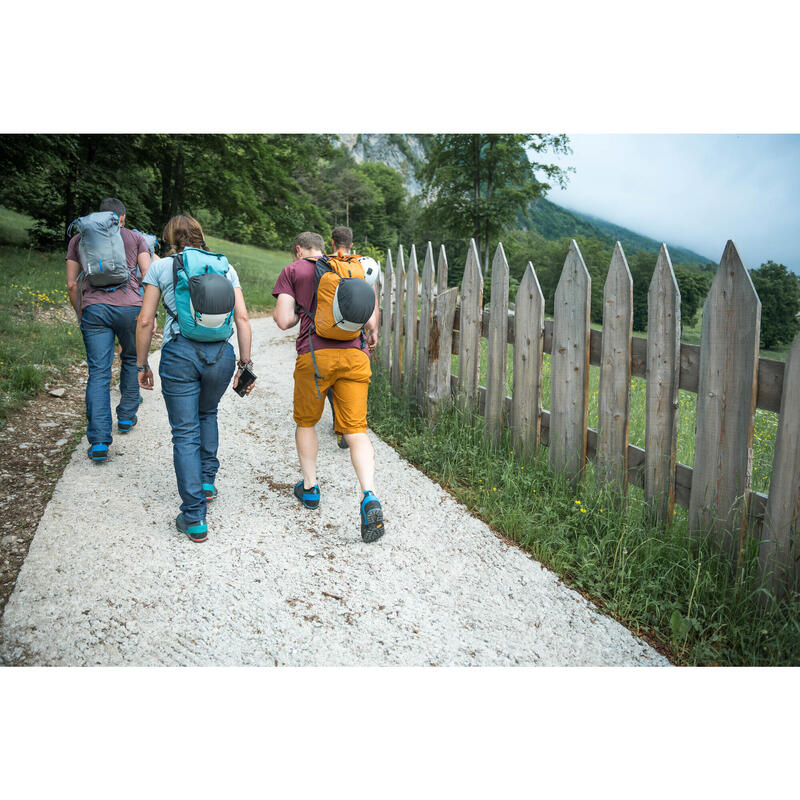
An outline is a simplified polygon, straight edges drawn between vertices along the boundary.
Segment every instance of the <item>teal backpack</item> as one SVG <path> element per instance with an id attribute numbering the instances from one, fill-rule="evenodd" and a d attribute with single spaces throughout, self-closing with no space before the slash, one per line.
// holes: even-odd
<path id="1" fill-rule="evenodd" d="M 177 323 L 182 336 L 193 341 L 206 342 L 228 341 L 233 332 L 233 313 L 235 302 L 234 288 L 228 276 L 229 264 L 224 255 L 212 253 L 196 248 L 187 247 L 180 253 L 173 256 L 173 285 L 177 315 L 166 309 Z"/>

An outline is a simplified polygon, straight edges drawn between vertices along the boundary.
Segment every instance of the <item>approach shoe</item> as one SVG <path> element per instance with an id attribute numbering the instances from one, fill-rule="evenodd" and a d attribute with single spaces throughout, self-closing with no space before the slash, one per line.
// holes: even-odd
<path id="1" fill-rule="evenodd" d="M 337 437 L 337 444 L 340 449 L 348 449 L 349 447 L 344 435 L 338 434 Z"/>
<path id="2" fill-rule="evenodd" d="M 133 416 L 135 417 L 131 420 L 118 420 L 118 431 L 122 434 L 129 432 L 137 423 L 137 417 Z"/>
<path id="3" fill-rule="evenodd" d="M 190 523 L 184 519 L 183 513 L 180 513 L 175 520 L 177 529 L 188 536 L 191 541 L 196 542 L 203 542 L 207 540 L 207 525 L 204 520 Z"/>
<path id="4" fill-rule="evenodd" d="M 381 503 L 371 491 L 366 491 L 362 500 L 360 508 L 361 524 L 361 532 L 362 540 L 368 543 L 376 541 L 385 533 Z"/>
<path id="5" fill-rule="evenodd" d="M 294 488 L 294 494 L 306 508 L 313 509 L 317 509 L 320 501 L 320 493 L 319 486 L 316 485 L 310 489 L 304 488 L 304 481 L 301 480 Z"/>
<path id="6" fill-rule="evenodd" d="M 90 446 L 88 450 L 88 455 L 91 460 L 96 463 L 99 463 L 107 461 L 108 455 L 108 444 L 98 443 Z"/>
<path id="7" fill-rule="evenodd" d="M 205 495 L 206 501 L 207 503 L 212 501 L 217 498 L 218 492 L 216 488 L 213 484 L 203 483 L 202 485 L 202 489 Z"/>

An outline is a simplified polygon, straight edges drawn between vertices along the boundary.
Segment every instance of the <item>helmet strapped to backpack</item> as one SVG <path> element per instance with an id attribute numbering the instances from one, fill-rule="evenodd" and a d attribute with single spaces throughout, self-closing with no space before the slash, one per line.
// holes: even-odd
<path id="1" fill-rule="evenodd" d="M 78 246 L 79 258 L 82 268 L 81 280 L 85 277 L 90 286 L 112 291 L 127 284 L 131 274 L 127 264 L 127 260 L 119 223 L 119 216 L 110 210 L 92 213 L 74 220 L 68 228 L 68 235 L 73 229 L 81 236 Z"/>
<path id="2" fill-rule="evenodd" d="M 190 340 L 205 342 L 226 341 L 233 334 L 233 312 L 235 304 L 235 291 L 228 276 L 229 264 L 224 255 L 212 253 L 196 248 L 187 247 L 180 253 L 173 256 L 173 285 L 177 315 L 165 306 L 178 325 L 181 335 Z"/>

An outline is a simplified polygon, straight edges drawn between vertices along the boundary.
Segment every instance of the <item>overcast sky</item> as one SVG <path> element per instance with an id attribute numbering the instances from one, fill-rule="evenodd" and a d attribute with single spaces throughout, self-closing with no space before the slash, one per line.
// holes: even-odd
<path id="1" fill-rule="evenodd" d="M 555 187 L 547 194 L 550 200 L 568 208 L 589 213 L 655 239 L 686 247 L 718 263 L 727 240 L 733 239 L 746 267 L 751 269 L 770 259 L 800 271 L 800 135 L 741 135 L 729 134 L 673 135 L 651 134 L 629 135 L 583 134 L 570 136 L 573 154 L 555 159 L 557 163 L 576 167 L 565 191 Z"/>

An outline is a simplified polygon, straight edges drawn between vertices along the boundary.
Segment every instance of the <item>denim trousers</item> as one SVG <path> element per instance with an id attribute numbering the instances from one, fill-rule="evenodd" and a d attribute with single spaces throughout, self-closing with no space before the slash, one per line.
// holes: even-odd
<path id="1" fill-rule="evenodd" d="M 116 337 L 121 347 L 120 391 L 122 397 L 116 409 L 117 419 L 134 420 L 141 399 L 137 377 L 135 333 L 140 306 L 117 306 L 106 304 L 91 304 L 82 311 L 80 326 L 85 346 L 89 375 L 86 391 L 87 437 L 90 444 L 112 444 L 112 421 L 110 395 L 111 369 L 114 357 L 114 341 Z"/>
<path id="2" fill-rule="evenodd" d="M 219 443 L 217 417 L 218 404 L 232 377 L 235 367 L 234 350 L 230 343 L 190 341 L 179 335 L 162 346 L 159 370 L 162 394 L 166 404 L 172 432 L 174 466 L 184 519 L 190 523 L 205 520 L 206 502 L 202 483 L 213 484 L 219 467 L 217 452 Z"/>

